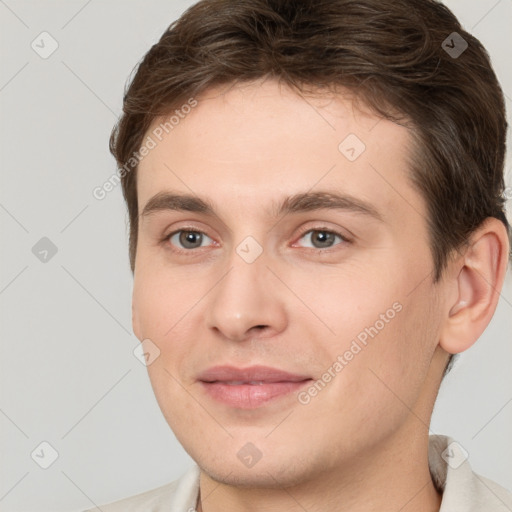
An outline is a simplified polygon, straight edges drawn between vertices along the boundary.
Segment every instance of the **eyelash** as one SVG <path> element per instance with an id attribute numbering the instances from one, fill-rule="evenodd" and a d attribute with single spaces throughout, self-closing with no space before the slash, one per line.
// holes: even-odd
<path id="1" fill-rule="evenodd" d="M 312 228 L 306 228 L 300 232 L 299 240 L 309 233 L 320 232 L 334 235 L 339 237 L 343 243 L 343 245 L 352 243 L 352 241 L 338 231 L 324 227 L 316 227 Z M 174 231 L 164 237 L 161 241 L 163 243 L 168 243 L 173 236 L 182 232 L 191 232 L 203 235 L 208 236 L 206 233 L 194 227 L 190 226 Z M 179 249 L 172 245 L 171 251 L 180 254 L 191 254 L 202 248 L 188 249 Z M 330 247 L 325 249 L 319 248 L 305 248 L 316 253 L 330 253 L 337 249 Z M 341 243 L 336 245 L 342 245 Z"/>

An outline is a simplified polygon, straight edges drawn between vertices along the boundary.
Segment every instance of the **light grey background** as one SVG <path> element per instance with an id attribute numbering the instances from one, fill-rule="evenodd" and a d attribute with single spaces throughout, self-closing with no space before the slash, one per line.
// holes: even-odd
<path id="1" fill-rule="evenodd" d="M 108 137 L 120 110 L 125 81 L 136 63 L 169 25 L 192 2 L 172 0 L 133 1 L 109 0 L 69 1 L 0 0 L 1 64 L 0 68 L 1 156 L 0 220 L 2 228 L 0 286 L 1 333 L 0 402 L 1 455 L 0 470 L 0 511 L 77 511 L 153 488 L 179 477 L 192 462 L 174 437 L 159 410 L 144 367 L 131 352 L 139 344 L 131 330 L 131 275 L 128 264 L 125 208 L 119 186 L 99 202 L 91 191 L 105 182 L 116 169 L 108 150 Z M 476 471 L 512 489 L 512 371 L 512 280 L 509 272 L 495 318 L 477 344 L 463 355 L 443 385 L 432 422 L 432 432 L 452 435 L 465 447 Z M 447 4 L 488 49 L 507 96 L 507 109 L 512 110 L 512 69 L 510 65 L 512 0 L 450 0 Z M 58 459 L 47 469 L 42 469 L 30 455 L 45 440 L 58 452 Z M 31 249 L 44 236 L 56 245 L 58 252 L 45 263 L 36 258 Z M 46 60 L 30 47 L 33 40 L 39 52 L 49 52 L 52 42 L 42 31 L 47 31 L 59 46 Z M 33 455 L 40 462 L 48 461 L 52 451 L 42 446 Z M 509 158 L 506 178 L 511 186 L 512 174 Z"/>

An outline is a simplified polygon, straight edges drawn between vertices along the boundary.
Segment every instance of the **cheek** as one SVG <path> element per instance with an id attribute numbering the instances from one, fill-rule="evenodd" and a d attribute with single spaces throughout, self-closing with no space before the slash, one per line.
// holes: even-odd
<path id="1" fill-rule="evenodd" d="M 385 328 L 378 336 L 368 353 L 362 371 L 367 374 L 367 386 L 374 398 L 372 402 L 376 410 L 387 409 L 387 413 L 393 412 L 397 415 L 407 415 L 415 405 L 421 394 L 429 371 L 431 358 L 435 349 L 435 330 L 436 320 L 420 301 L 402 299 L 402 310 Z"/>
<path id="2" fill-rule="evenodd" d="M 191 354 L 195 354 L 198 337 L 197 328 L 201 321 L 200 312 L 197 304 L 204 291 L 195 286 L 199 282 L 195 281 L 193 286 L 190 277 L 181 275 L 177 272 L 167 273 L 149 271 L 136 274 L 133 293 L 133 306 L 134 324 L 137 328 L 136 336 L 139 340 L 150 339 L 159 349 L 159 356 L 147 369 L 158 401 L 166 395 L 181 396 L 183 391 L 178 381 L 187 386 L 191 371 Z"/>
<path id="3" fill-rule="evenodd" d="M 342 369 L 334 380 L 332 401 L 337 396 L 343 397 L 339 403 L 364 404 L 363 410 L 385 411 L 400 414 L 408 411 L 404 404 L 412 406 L 420 393 L 429 369 L 430 361 L 436 345 L 435 341 L 437 320 L 432 305 L 431 290 L 422 286 L 410 294 L 415 279 L 397 271 L 380 272 L 380 279 L 359 274 L 358 279 L 333 279 L 330 298 L 318 302 L 318 297 L 315 304 L 327 311 L 326 322 L 333 326 L 336 334 L 328 344 L 322 344 L 328 351 L 326 370 L 341 357 Z M 401 276 L 400 280 L 391 277 Z"/>
<path id="4" fill-rule="evenodd" d="M 190 280 L 181 277 L 175 272 L 157 272 L 148 270 L 136 272 L 133 293 L 133 306 L 134 324 L 138 324 L 139 332 L 136 337 L 148 338 L 162 341 L 170 337 L 174 337 L 176 332 L 190 322 L 189 316 L 201 292 L 196 286 L 190 286 Z"/>
<path id="5" fill-rule="evenodd" d="M 310 290 L 306 300 L 331 329 L 333 335 L 322 344 L 330 348 L 331 353 L 348 350 L 354 340 L 358 341 L 362 348 L 375 344 L 380 339 L 386 336 L 387 332 L 394 329 L 403 316 L 399 290 L 395 283 L 386 283 L 382 277 L 382 271 L 378 278 L 375 271 L 364 272 L 359 269 L 344 269 L 343 274 L 334 272 L 316 279 L 314 288 Z M 356 346 L 353 351 L 358 351 Z"/>

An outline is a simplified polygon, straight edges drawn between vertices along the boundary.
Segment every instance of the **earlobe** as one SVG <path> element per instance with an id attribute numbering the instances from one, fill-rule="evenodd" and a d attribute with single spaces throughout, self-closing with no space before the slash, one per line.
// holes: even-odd
<path id="1" fill-rule="evenodd" d="M 446 351 L 451 354 L 463 352 L 472 346 L 483 332 L 491 320 L 496 308 L 506 272 L 508 260 L 508 237 L 505 226 L 498 219 L 488 219 L 472 236 L 469 245 L 465 252 L 454 264 L 453 278 L 456 291 L 455 298 L 451 297 L 447 305 L 448 311 L 441 333 L 439 344 Z"/>

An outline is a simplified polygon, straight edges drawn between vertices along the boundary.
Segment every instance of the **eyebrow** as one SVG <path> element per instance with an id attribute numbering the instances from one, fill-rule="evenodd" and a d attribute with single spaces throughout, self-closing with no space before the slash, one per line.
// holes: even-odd
<path id="1" fill-rule="evenodd" d="M 362 214 L 380 221 L 384 222 L 383 216 L 372 204 L 349 195 L 325 191 L 299 193 L 287 197 L 279 203 L 273 203 L 270 215 L 276 218 L 284 215 L 321 210 L 342 210 Z M 183 211 L 199 213 L 209 216 L 217 217 L 214 206 L 209 200 L 196 195 L 168 192 L 159 192 L 148 200 L 140 216 L 144 218 L 161 211 Z"/>

